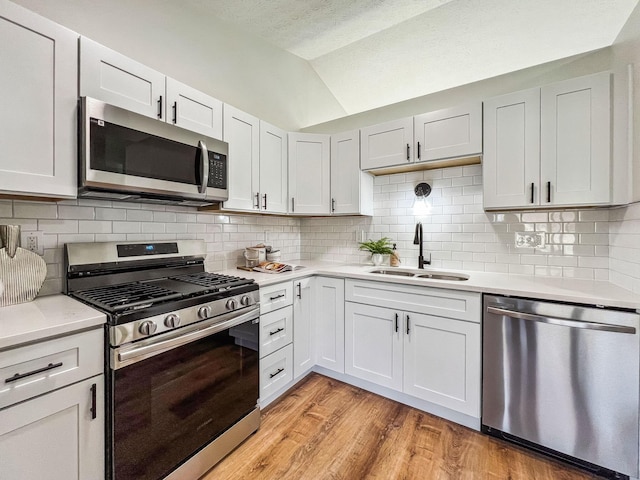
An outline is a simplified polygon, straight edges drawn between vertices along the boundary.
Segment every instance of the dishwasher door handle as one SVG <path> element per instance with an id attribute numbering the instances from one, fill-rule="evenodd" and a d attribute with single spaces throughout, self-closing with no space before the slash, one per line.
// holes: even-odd
<path id="1" fill-rule="evenodd" d="M 636 334 L 636 329 L 632 327 L 617 325 L 612 325 L 594 322 L 583 321 L 563 318 L 550 317 L 538 315 L 507 309 L 497 305 L 490 305 L 486 307 L 488 313 L 507 316 L 513 318 L 567 327 L 621 333 L 632 334 Z"/>

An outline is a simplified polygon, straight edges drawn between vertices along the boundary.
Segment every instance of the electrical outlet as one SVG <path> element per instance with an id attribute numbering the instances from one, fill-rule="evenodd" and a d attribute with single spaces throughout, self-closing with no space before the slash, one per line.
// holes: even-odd
<path id="1" fill-rule="evenodd" d="M 540 248 L 545 246 L 545 232 L 515 232 L 515 244 L 516 248 Z"/>
<path id="2" fill-rule="evenodd" d="M 21 231 L 21 247 L 42 256 L 44 253 L 44 233 L 39 231 Z"/>

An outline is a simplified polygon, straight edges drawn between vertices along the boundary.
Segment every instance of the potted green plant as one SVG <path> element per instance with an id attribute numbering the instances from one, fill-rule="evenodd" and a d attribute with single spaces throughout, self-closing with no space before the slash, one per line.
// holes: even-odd
<path id="1" fill-rule="evenodd" d="M 371 252 L 372 256 L 372 260 L 375 266 L 381 265 L 383 260 L 383 255 L 387 255 L 392 254 L 391 239 L 387 237 L 384 237 L 380 239 L 375 241 L 373 240 L 369 240 L 365 242 L 359 242 L 359 250 Z"/>

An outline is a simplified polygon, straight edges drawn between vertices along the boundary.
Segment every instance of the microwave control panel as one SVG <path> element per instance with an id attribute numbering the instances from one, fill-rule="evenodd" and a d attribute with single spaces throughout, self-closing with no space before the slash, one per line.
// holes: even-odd
<path id="1" fill-rule="evenodd" d="M 227 189 L 227 159 L 226 155 L 220 154 L 213 152 L 209 152 L 209 177 L 207 186 L 222 189 Z"/>

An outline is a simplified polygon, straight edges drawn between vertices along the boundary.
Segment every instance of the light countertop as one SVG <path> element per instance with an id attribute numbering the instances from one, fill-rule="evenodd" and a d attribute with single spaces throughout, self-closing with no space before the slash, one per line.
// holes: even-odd
<path id="1" fill-rule="evenodd" d="M 60 294 L 40 297 L 31 302 L 23 303 L 0 308 L 0 351 L 26 343 L 44 340 L 48 338 L 63 335 L 90 328 L 96 328 L 106 322 L 106 315 L 84 304 L 65 295 Z"/>
<path id="2" fill-rule="evenodd" d="M 375 267 L 371 265 L 348 265 L 305 260 L 296 262 L 306 267 L 299 270 L 277 274 L 269 274 L 232 269 L 220 273 L 255 279 L 261 287 L 312 275 L 319 275 L 413 285 L 504 295 L 516 296 L 575 303 L 633 309 L 640 310 L 640 296 L 608 282 L 579 279 L 534 276 L 455 270 L 456 273 L 463 273 L 469 276 L 467 281 L 439 280 L 384 275 L 371 273 L 372 270 L 381 269 L 393 270 L 394 267 L 385 266 Z M 426 267 L 424 271 L 450 271 Z M 420 272 L 416 269 L 399 268 L 399 270 L 412 270 Z"/>

